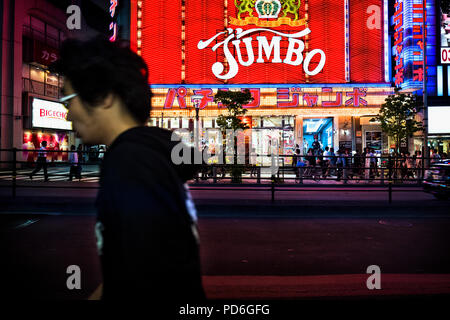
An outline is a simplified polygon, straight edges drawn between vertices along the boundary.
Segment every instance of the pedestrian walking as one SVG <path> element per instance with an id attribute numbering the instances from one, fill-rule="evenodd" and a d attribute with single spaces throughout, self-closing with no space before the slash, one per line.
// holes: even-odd
<path id="1" fill-rule="evenodd" d="M 360 179 L 361 177 L 361 155 L 357 150 L 353 157 L 353 176 L 359 177 L 357 178 Z M 358 182 L 360 181 L 358 179 Z"/>
<path id="2" fill-rule="evenodd" d="M 343 165 L 344 161 L 343 156 L 343 149 L 339 148 L 337 152 L 336 160 L 336 164 L 337 170 L 336 168 L 337 174 L 337 181 L 340 181 L 343 175 Z"/>
<path id="3" fill-rule="evenodd" d="M 59 60 L 50 68 L 64 77 L 63 97 L 60 101 L 68 105 L 67 120 L 72 122 L 74 129 L 86 145 L 105 144 L 108 149 L 101 166 L 100 187 L 96 200 L 97 218 L 95 229 L 103 279 L 102 299 L 118 301 L 131 300 L 144 302 L 153 311 L 167 300 L 177 304 L 205 300 L 200 269 L 199 244 L 195 208 L 185 182 L 193 178 L 197 167 L 184 162 L 185 156 L 194 155 L 191 159 L 201 159 L 199 151 L 185 145 L 177 135 L 174 141 L 172 132 L 162 128 L 146 126 L 151 109 L 151 93 L 148 81 L 148 68 L 143 59 L 128 48 L 101 38 L 86 41 L 66 39 L 59 52 Z M 175 146 L 179 152 L 172 152 Z"/>
<path id="4" fill-rule="evenodd" d="M 423 165 L 422 152 L 419 150 L 417 150 L 416 153 L 415 165 L 416 175 L 418 179 L 423 179 Z"/>
<path id="5" fill-rule="evenodd" d="M 80 176 L 78 168 L 79 164 L 78 158 L 78 154 L 75 150 L 75 145 L 71 145 L 69 156 L 70 169 L 69 174 L 69 181 L 72 181 L 73 177 L 74 176 L 80 180 L 81 180 L 81 176 Z"/>
<path id="6" fill-rule="evenodd" d="M 322 163 L 323 171 L 323 176 L 326 180 L 327 175 L 328 176 L 330 164 L 330 150 L 328 146 L 324 148 L 326 149 L 325 150 L 323 154 L 323 165 Z"/>
<path id="7" fill-rule="evenodd" d="M 256 149 L 254 148 L 252 148 L 252 150 L 250 154 L 249 161 L 250 159 L 250 166 L 251 168 L 250 177 L 257 176 L 257 158 Z"/>
<path id="8" fill-rule="evenodd" d="M 438 161 L 442 158 L 441 157 L 439 154 L 436 149 L 431 149 L 431 153 L 430 156 L 431 160 L 430 163 L 435 163 L 440 162 Z"/>
<path id="9" fill-rule="evenodd" d="M 370 178 L 373 179 L 374 179 L 379 176 L 378 172 L 377 159 L 375 151 L 373 148 L 370 148 Z"/>
<path id="10" fill-rule="evenodd" d="M 366 147 L 362 157 L 364 161 L 364 177 L 367 182 L 371 181 L 370 180 L 370 173 L 371 159 L 370 148 Z"/>
<path id="11" fill-rule="evenodd" d="M 334 148 L 330 148 L 330 152 L 329 156 L 330 160 L 330 167 L 328 171 L 327 170 L 327 175 L 336 175 L 336 165 L 337 159 L 336 155 L 334 151 Z"/>
<path id="12" fill-rule="evenodd" d="M 413 159 L 408 151 L 406 154 L 406 171 L 407 169 L 406 176 L 407 178 L 411 178 L 414 179 L 414 173 L 413 175 L 414 167 L 414 163 Z"/>
<path id="13" fill-rule="evenodd" d="M 343 155 L 342 156 L 343 174 L 343 178 L 344 184 L 346 184 L 348 180 L 349 172 L 351 165 L 351 156 L 348 148 L 346 148 Z"/>
<path id="14" fill-rule="evenodd" d="M 311 148 L 309 148 L 307 154 L 307 156 L 305 156 L 306 165 L 306 169 L 304 174 L 306 178 L 308 176 L 314 177 L 313 176 L 314 170 L 316 165 L 316 161 L 314 156 L 313 149 Z"/>
<path id="15" fill-rule="evenodd" d="M 79 179 L 81 179 L 82 165 L 84 162 L 84 158 L 83 145 L 81 144 L 79 144 L 77 148 L 78 165 L 77 170 L 78 168 L 78 173 Z"/>
<path id="16" fill-rule="evenodd" d="M 405 153 L 401 152 L 399 160 L 399 166 L 401 181 L 407 176 L 406 158 L 406 157 Z"/>
<path id="17" fill-rule="evenodd" d="M 293 158 L 293 162 L 295 175 L 295 182 L 299 182 L 300 180 L 300 173 L 301 171 L 303 176 L 303 167 L 305 167 L 307 165 L 302 161 L 300 153 L 300 149 L 299 148 L 295 150 L 295 154 Z"/>
<path id="18" fill-rule="evenodd" d="M 45 181 L 49 181 L 47 169 L 48 166 L 47 161 L 47 140 L 46 142 L 45 140 L 41 142 L 41 146 L 38 152 L 38 157 L 36 163 L 36 168 L 31 172 L 29 176 L 31 180 L 33 179 L 33 175 L 34 175 L 42 169 L 43 169 L 44 173 L 44 177 Z"/>

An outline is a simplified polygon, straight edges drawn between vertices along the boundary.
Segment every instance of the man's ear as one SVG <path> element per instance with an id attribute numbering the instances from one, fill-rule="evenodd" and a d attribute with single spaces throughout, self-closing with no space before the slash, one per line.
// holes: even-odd
<path id="1" fill-rule="evenodd" d="M 108 93 L 104 99 L 100 106 L 101 108 L 105 108 L 106 109 L 112 107 L 117 96 L 112 93 Z"/>

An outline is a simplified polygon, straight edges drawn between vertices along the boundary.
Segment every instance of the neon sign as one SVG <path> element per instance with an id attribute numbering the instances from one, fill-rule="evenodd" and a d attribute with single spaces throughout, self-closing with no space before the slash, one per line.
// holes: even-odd
<path id="1" fill-rule="evenodd" d="M 240 28 L 234 30 L 230 28 L 225 32 L 221 32 L 206 41 L 200 41 L 198 44 L 198 49 L 203 49 L 207 47 L 219 36 L 227 33 L 229 34 L 225 40 L 214 45 L 211 50 L 215 51 L 218 47 L 223 46 L 224 53 L 229 65 L 229 71 L 225 74 L 221 74 L 225 68 L 223 63 L 217 62 L 212 65 L 212 72 L 218 79 L 227 80 L 236 76 L 239 70 L 238 62 L 243 66 L 251 66 L 255 61 L 251 37 L 244 37 L 247 35 L 258 32 L 267 32 L 277 34 L 271 38 L 270 46 L 266 36 L 260 36 L 256 37 L 258 44 L 258 58 L 255 63 L 265 63 L 263 56 L 263 51 L 268 60 L 273 54 L 272 63 L 282 63 L 297 66 L 303 63 L 304 72 L 308 75 L 313 76 L 317 74 L 323 69 L 326 59 L 325 53 L 319 49 L 315 49 L 307 53 L 303 59 L 303 51 L 305 48 L 305 43 L 298 39 L 306 36 L 311 32 L 308 28 L 293 34 L 288 34 L 269 29 L 261 28 L 251 29 L 244 31 Z M 282 37 L 288 38 L 289 44 L 285 59 L 281 60 L 280 53 L 280 44 Z M 241 38 L 243 38 L 242 42 L 245 43 L 248 57 L 247 61 L 243 61 L 240 46 Z M 312 59 L 316 54 L 320 55 L 320 60 L 318 65 L 311 71 L 309 66 Z M 237 61 L 227 45 L 235 37 L 237 39 L 231 42 L 234 46 L 238 59 Z M 292 59 L 295 54 L 295 60 Z"/>
<path id="2" fill-rule="evenodd" d="M 254 100 L 243 107 L 248 109 L 283 108 L 313 108 L 317 107 L 326 108 L 344 108 L 348 107 L 357 108 L 372 107 L 375 105 L 380 105 L 384 101 L 383 96 L 379 96 L 380 88 L 374 88 L 365 86 L 359 87 L 355 87 L 349 86 L 344 88 L 328 87 L 321 87 L 313 88 L 298 86 L 280 86 L 269 88 L 259 88 L 251 87 L 249 89 Z M 160 108 L 172 110 L 176 109 L 181 110 L 187 110 L 192 107 L 191 100 L 191 95 L 202 96 L 198 109 L 223 109 L 222 105 L 214 103 L 214 96 L 218 90 L 228 90 L 231 88 L 223 87 L 209 87 L 205 86 L 200 88 L 193 86 L 180 86 L 176 87 L 162 89 L 153 89 L 154 96 L 152 102 L 154 108 Z M 391 88 L 381 88 L 382 92 L 385 89 L 390 92 L 383 92 L 387 94 L 393 93 Z M 246 88 L 238 88 L 238 90 L 243 90 Z"/>
<path id="3" fill-rule="evenodd" d="M 396 0 L 394 6 L 395 10 L 394 19 L 394 52 L 395 68 L 394 79 L 395 85 L 404 89 L 421 89 L 423 85 L 424 69 L 423 71 L 424 59 L 424 37 L 426 37 L 424 16 L 426 18 L 426 12 L 424 8 L 424 0 Z"/>
<path id="4" fill-rule="evenodd" d="M 118 0 L 110 0 L 110 6 L 109 8 L 110 16 L 112 19 L 112 20 L 109 26 L 109 29 L 112 34 L 109 39 L 112 42 L 116 41 L 117 35 L 117 22 L 115 21 L 116 13 L 116 9 L 118 5 Z"/>
<path id="5" fill-rule="evenodd" d="M 404 75 L 403 52 L 403 0 L 395 0 L 395 6 L 394 4 L 395 9 L 394 18 L 394 48 L 395 64 L 394 71 L 395 69 L 394 81 L 396 86 L 400 86 L 404 81 Z"/>

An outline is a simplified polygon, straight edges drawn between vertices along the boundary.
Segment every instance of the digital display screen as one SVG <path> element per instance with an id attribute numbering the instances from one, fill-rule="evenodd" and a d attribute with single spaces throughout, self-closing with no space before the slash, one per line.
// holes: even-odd
<path id="1" fill-rule="evenodd" d="M 67 130 L 72 130 L 72 123 L 66 120 L 68 110 L 64 106 L 63 104 L 56 102 L 41 99 L 33 98 L 32 103 L 32 126 L 36 128 L 45 128 Z"/>
<path id="2" fill-rule="evenodd" d="M 450 125 L 449 121 L 450 117 L 450 106 L 437 106 L 433 107 L 428 107 L 428 120 L 429 134 L 450 134 Z"/>

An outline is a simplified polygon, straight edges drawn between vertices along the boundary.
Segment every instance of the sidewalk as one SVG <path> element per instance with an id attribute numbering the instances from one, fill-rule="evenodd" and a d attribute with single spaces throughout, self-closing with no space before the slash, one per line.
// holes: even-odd
<path id="1" fill-rule="evenodd" d="M 342 275 L 300 276 L 203 276 L 202 281 L 208 299 L 213 300 L 221 299 L 252 300 L 268 299 L 279 300 L 289 300 L 323 298 L 380 298 L 389 298 L 397 296 L 410 297 L 418 296 L 422 297 L 432 295 L 450 295 L 450 274 L 382 274 L 382 288 L 378 290 L 370 290 L 364 286 L 369 276 L 368 274 L 344 274 Z M 89 300 L 101 300 L 102 284 L 90 295 Z"/>
<path id="2" fill-rule="evenodd" d="M 276 185 L 274 195 L 275 201 L 272 201 L 272 190 L 270 184 L 245 184 L 241 185 L 223 184 L 191 184 L 190 188 L 192 196 L 200 215 L 218 216 L 223 215 L 249 215 L 280 216 L 343 215 L 350 216 L 363 214 L 368 215 L 391 214 L 409 216 L 426 213 L 430 216 L 448 216 L 448 209 L 450 201 L 439 201 L 419 187 L 408 185 L 393 187 L 392 204 L 388 202 L 389 195 L 387 186 L 373 185 L 348 186 L 338 185 L 300 185 L 286 184 Z M 16 191 L 16 199 L 12 197 L 11 183 L 2 181 L 0 185 L 0 212 L 7 213 L 19 212 L 24 213 L 84 214 L 91 215 L 95 213 L 95 200 L 98 189 L 98 183 L 70 182 L 40 182 L 32 181 L 20 182 Z"/>

